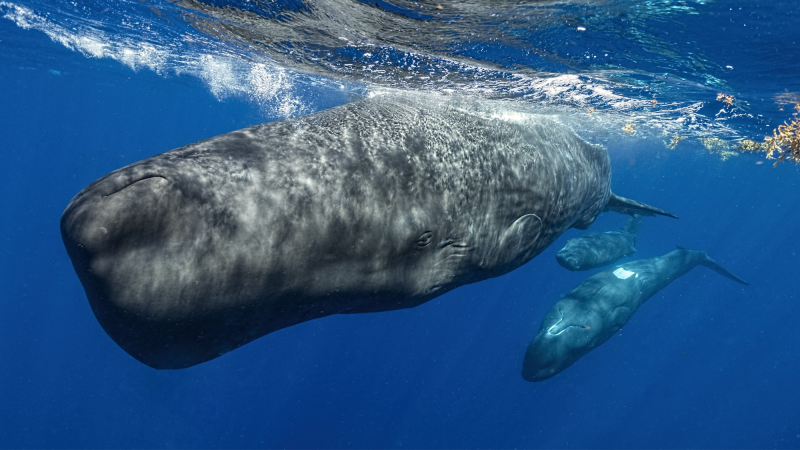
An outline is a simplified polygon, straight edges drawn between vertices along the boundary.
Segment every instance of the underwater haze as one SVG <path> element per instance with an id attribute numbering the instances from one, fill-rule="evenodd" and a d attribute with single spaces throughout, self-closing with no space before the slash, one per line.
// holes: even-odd
<path id="1" fill-rule="evenodd" d="M 800 217 L 800 136 L 785 134 L 782 149 L 799 149 L 773 167 L 782 150 L 767 159 L 763 147 L 751 147 L 800 115 L 800 13 L 794 1 L 695 0 L 425 1 L 403 0 L 0 0 L 0 157 L 0 448 L 796 448 L 800 447 L 800 353 L 798 276 Z M 83 187 L 114 169 L 184 145 L 259 123 L 303 115 L 390 91 L 441 97 L 473 97 L 493 103 L 502 114 L 545 113 L 610 152 L 613 192 L 673 212 L 681 218 L 644 217 L 634 253 L 620 262 L 661 256 L 679 246 L 703 251 L 751 285 L 736 284 L 703 266 L 696 268 L 652 297 L 614 337 L 553 378 L 533 384 L 521 378 L 522 360 L 546 313 L 560 298 L 599 270 L 571 273 L 556 263 L 556 251 L 586 231 L 570 229 L 534 260 L 504 276 L 461 287 L 415 308 L 379 313 L 330 316 L 277 331 L 211 361 L 181 370 L 155 370 L 133 359 L 110 339 L 97 322 L 62 242 L 58 223 L 66 205 Z M 619 229 L 629 217 L 606 212 L 591 226 L 592 233 Z"/>

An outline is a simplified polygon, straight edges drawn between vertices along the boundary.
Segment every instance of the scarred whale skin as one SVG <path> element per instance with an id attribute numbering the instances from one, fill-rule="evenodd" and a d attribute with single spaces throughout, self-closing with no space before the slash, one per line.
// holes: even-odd
<path id="1" fill-rule="evenodd" d="M 383 311 L 414 307 L 459 286 L 507 273 L 534 258 L 569 227 L 587 228 L 604 208 L 639 208 L 670 214 L 611 194 L 609 157 L 603 148 L 588 144 L 567 127 L 540 115 L 506 120 L 491 110 L 399 96 L 381 96 L 297 118 L 246 128 L 182 147 L 121 168 L 91 183 L 69 203 L 60 221 L 63 240 L 97 319 L 109 336 L 134 358 L 155 368 L 176 369 L 204 362 L 279 329 L 332 314 Z"/>
<path id="2" fill-rule="evenodd" d="M 557 262 L 563 267 L 573 271 L 581 271 L 605 266 L 615 262 L 623 257 L 628 256 L 636 252 L 636 246 L 637 233 L 640 227 L 642 218 L 636 213 L 621 229 L 600 233 L 588 233 L 576 238 L 570 239 L 566 244 L 556 255 Z"/>
<path id="3" fill-rule="evenodd" d="M 679 248 L 660 257 L 629 262 L 597 273 L 575 288 L 553 306 L 546 315 L 536 335 L 528 346 L 523 363 L 522 376 L 527 381 L 543 381 L 559 373 L 595 348 L 603 344 L 625 325 L 642 304 L 666 286 L 699 265 L 703 265 L 741 284 L 749 284 L 718 264 L 704 252 Z"/>

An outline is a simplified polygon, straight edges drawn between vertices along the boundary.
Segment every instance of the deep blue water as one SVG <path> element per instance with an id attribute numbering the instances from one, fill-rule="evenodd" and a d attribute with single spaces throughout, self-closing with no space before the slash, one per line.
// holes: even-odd
<path id="1" fill-rule="evenodd" d="M 789 162 L 774 168 L 759 155 L 740 155 L 725 161 L 688 140 L 669 150 L 656 131 L 635 136 L 602 132 L 604 124 L 615 127 L 642 111 L 611 111 L 582 133 L 606 144 L 613 162 L 613 191 L 675 212 L 681 219 L 646 218 L 639 234 L 636 259 L 662 255 L 678 245 L 704 251 L 752 284 L 742 287 L 701 266 L 669 286 L 646 303 L 620 333 L 556 377 L 541 383 L 526 383 L 519 374 L 525 349 L 551 305 L 589 275 L 566 271 L 556 264 L 554 253 L 581 230 L 571 230 L 529 264 L 502 277 L 462 287 L 414 309 L 374 314 L 332 316 L 281 330 L 209 362 L 179 371 L 156 371 L 136 361 L 114 344 L 97 323 L 63 246 L 58 225 L 63 208 L 80 189 L 107 172 L 146 157 L 225 132 L 299 112 L 310 112 L 345 103 L 351 93 L 368 89 L 357 80 L 297 84 L 290 93 L 297 110 L 282 110 L 268 97 L 254 100 L 241 91 L 193 74 L 131 68 L 111 58 L 96 58 L 66 48 L 38 30 L 24 29 L 12 20 L 0 20 L 0 158 L 0 447 L 380 448 L 384 447 L 673 448 L 799 448 L 800 305 L 797 293 L 800 170 Z M 771 57 L 763 41 L 736 40 L 742 51 L 732 52 L 729 36 L 713 36 L 706 27 L 695 35 L 709 54 L 725 53 L 748 72 L 726 80 L 728 91 L 750 102 L 731 133 L 715 128 L 717 88 L 668 91 L 689 103 L 702 100 L 708 136 L 744 136 L 791 118 L 791 105 L 780 111 L 772 96 L 799 91 L 797 48 L 789 29 L 800 24 L 797 14 L 776 4 L 756 14 L 764 35 L 772 29 L 787 59 Z M 571 97 L 562 113 L 567 123 L 585 120 L 584 105 Z M 627 217 L 604 213 L 591 228 L 598 232 L 620 227 Z M 682 28 L 709 18 L 672 17 L 662 29 Z M 708 2 L 717 11 L 752 6 L 751 2 Z M 513 45 L 487 60 L 515 54 Z M 644 99 L 664 86 L 653 80 Z M 609 100 L 596 100 L 598 109 L 612 108 Z M 593 67 L 562 69 L 579 75 Z M 659 117 L 644 116 L 659 131 Z M 632 87 L 618 89 L 638 99 Z M 608 45 L 623 47 L 625 37 Z"/>

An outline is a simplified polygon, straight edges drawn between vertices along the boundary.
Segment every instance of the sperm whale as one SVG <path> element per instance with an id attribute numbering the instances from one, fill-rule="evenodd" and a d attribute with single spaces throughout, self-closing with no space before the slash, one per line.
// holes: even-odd
<path id="1" fill-rule="evenodd" d="M 159 369 L 178 369 L 208 361 L 278 329 L 333 314 L 385 311 L 417 306 L 460 286 L 502 275 L 530 261 L 570 227 L 586 229 L 603 210 L 673 215 L 668 212 L 612 194 L 609 156 L 603 147 L 589 144 L 553 118 L 539 115 L 504 117 L 501 105 L 473 106 L 467 101 L 382 95 L 309 115 L 233 131 L 143 160 L 102 176 L 75 196 L 62 214 L 61 230 L 64 243 L 97 320 L 112 339 L 137 360 Z"/>
<path id="2" fill-rule="evenodd" d="M 542 322 L 538 332 L 527 348 L 523 364 L 522 375 L 526 381 L 543 381 L 559 373 L 608 340 L 627 323 L 642 304 L 662 289 L 697 266 L 703 265 L 732 280 L 742 284 L 749 284 L 721 266 L 704 252 L 679 248 L 660 257 L 635 261 L 613 267 L 594 275 L 568 293 L 551 308 Z"/>

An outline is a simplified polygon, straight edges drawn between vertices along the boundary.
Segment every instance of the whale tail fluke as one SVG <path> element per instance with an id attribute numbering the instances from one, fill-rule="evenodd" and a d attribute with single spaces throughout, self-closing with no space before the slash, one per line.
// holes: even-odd
<path id="1" fill-rule="evenodd" d="M 714 260 L 708 256 L 707 252 L 699 252 L 703 254 L 703 258 L 700 262 L 700 264 L 713 270 L 721 275 L 726 277 L 741 284 L 749 285 L 749 283 L 727 270 Z M 681 250 L 689 250 L 685 248 L 678 245 L 677 248 Z"/>
<path id="2" fill-rule="evenodd" d="M 624 214 L 632 215 L 637 214 L 644 216 L 650 216 L 661 215 L 678 219 L 676 215 L 661 209 L 617 195 L 612 192 L 610 196 L 604 211 L 612 211 Z"/>
<path id="3" fill-rule="evenodd" d="M 641 214 L 634 214 L 628 221 L 624 227 L 623 226 L 624 231 L 634 236 L 637 234 L 641 226 L 642 218 Z"/>

